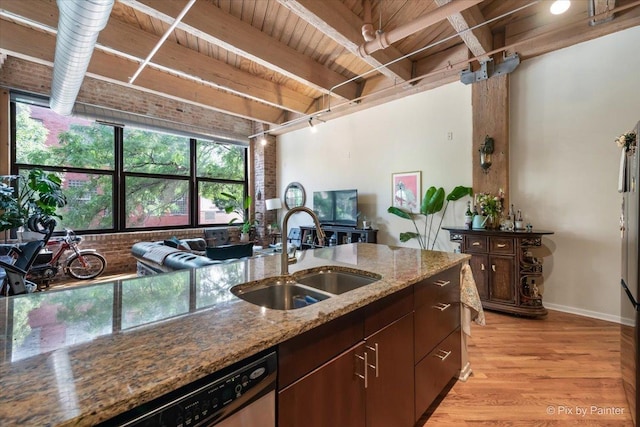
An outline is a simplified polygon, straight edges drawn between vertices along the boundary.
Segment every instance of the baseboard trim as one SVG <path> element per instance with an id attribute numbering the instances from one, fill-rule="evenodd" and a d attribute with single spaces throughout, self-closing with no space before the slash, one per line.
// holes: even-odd
<path id="1" fill-rule="evenodd" d="M 622 324 L 626 324 L 630 321 L 627 319 L 623 319 L 619 316 L 612 315 L 584 309 L 568 306 L 544 302 L 544 306 L 548 309 L 567 313 L 574 314 L 606 321 Z"/>

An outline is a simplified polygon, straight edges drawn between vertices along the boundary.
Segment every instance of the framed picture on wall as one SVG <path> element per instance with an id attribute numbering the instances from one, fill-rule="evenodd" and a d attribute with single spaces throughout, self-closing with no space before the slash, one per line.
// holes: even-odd
<path id="1" fill-rule="evenodd" d="M 416 171 L 414 172 L 410 172 L 392 173 L 392 206 L 402 208 L 416 212 L 419 211 L 421 202 L 421 171 Z"/>

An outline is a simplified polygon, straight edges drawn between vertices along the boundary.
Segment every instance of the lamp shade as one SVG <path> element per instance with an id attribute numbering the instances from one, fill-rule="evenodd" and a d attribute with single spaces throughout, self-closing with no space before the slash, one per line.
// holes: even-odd
<path id="1" fill-rule="evenodd" d="M 278 198 L 273 198 L 271 199 L 267 199 L 265 203 L 266 203 L 266 210 L 272 210 L 281 209 L 282 207 L 282 203 L 280 199 Z"/>

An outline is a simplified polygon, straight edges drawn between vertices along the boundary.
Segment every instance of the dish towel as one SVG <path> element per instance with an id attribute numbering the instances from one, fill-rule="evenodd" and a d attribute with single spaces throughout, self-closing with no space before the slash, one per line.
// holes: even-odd
<path id="1" fill-rule="evenodd" d="M 626 175 L 627 173 L 627 158 L 626 151 L 623 147 L 621 150 L 620 168 L 619 171 L 618 188 L 618 192 L 628 192 Z"/>
<path id="2" fill-rule="evenodd" d="M 461 302 L 464 306 L 469 307 L 472 312 L 471 318 L 479 325 L 485 325 L 485 316 L 472 272 L 471 268 L 468 263 L 463 265 L 461 271 Z M 464 333 L 470 336 L 471 334 L 470 322 L 462 322 L 462 328 Z"/>

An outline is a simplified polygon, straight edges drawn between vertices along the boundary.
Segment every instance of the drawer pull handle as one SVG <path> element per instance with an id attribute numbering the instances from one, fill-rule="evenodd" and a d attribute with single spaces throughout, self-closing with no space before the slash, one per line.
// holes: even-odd
<path id="1" fill-rule="evenodd" d="M 477 242 L 472 242 L 472 246 L 480 246 L 480 242 L 476 241 Z"/>
<path id="2" fill-rule="evenodd" d="M 494 265 L 492 265 L 492 271 L 495 272 L 496 272 L 496 266 Z"/>
<path id="3" fill-rule="evenodd" d="M 481 270 L 484 271 L 485 269 L 485 267 L 483 263 L 481 263 Z"/>
<path id="4" fill-rule="evenodd" d="M 497 245 L 498 248 L 503 248 L 507 246 L 506 244 L 502 243 L 498 244 Z"/>
<path id="5" fill-rule="evenodd" d="M 453 351 L 446 351 L 439 349 L 435 356 L 441 359 L 441 361 L 445 361 L 449 356 L 452 352 Z"/>
<path id="6" fill-rule="evenodd" d="M 378 352 L 378 343 L 374 343 L 374 347 L 368 346 L 366 346 L 367 349 L 372 351 L 375 352 L 375 364 L 368 364 L 368 366 L 374 370 L 377 378 L 379 377 L 379 366 L 378 359 L 379 361 Z"/>
<path id="7" fill-rule="evenodd" d="M 450 281 L 440 280 L 436 280 L 438 281 L 433 282 L 433 284 L 439 287 L 443 287 L 451 283 Z"/>
<path id="8" fill-rule="evenodd" d="M 360 378 L 364 380 L 364 384 L 365 390 L 368 386 L 368 376 L 367 372 L 368 372 L 367 368 L 368 364 L 368 356 L 366 351 L 363 356 L 357 355 L 356 356 L 357 359 L 363 360 L 364 364 L 364 373 L 363 375 L 356 372 L 355 375 Z"/>
<path id="9" fill-rule="evenodd" d="M 450 304 L 443 303 L 439 303 L 436 305 L 432 306 L 432 307 L 441 311 L 441 312 L 446 310 L 447 309 L 452 305 Z"/>

